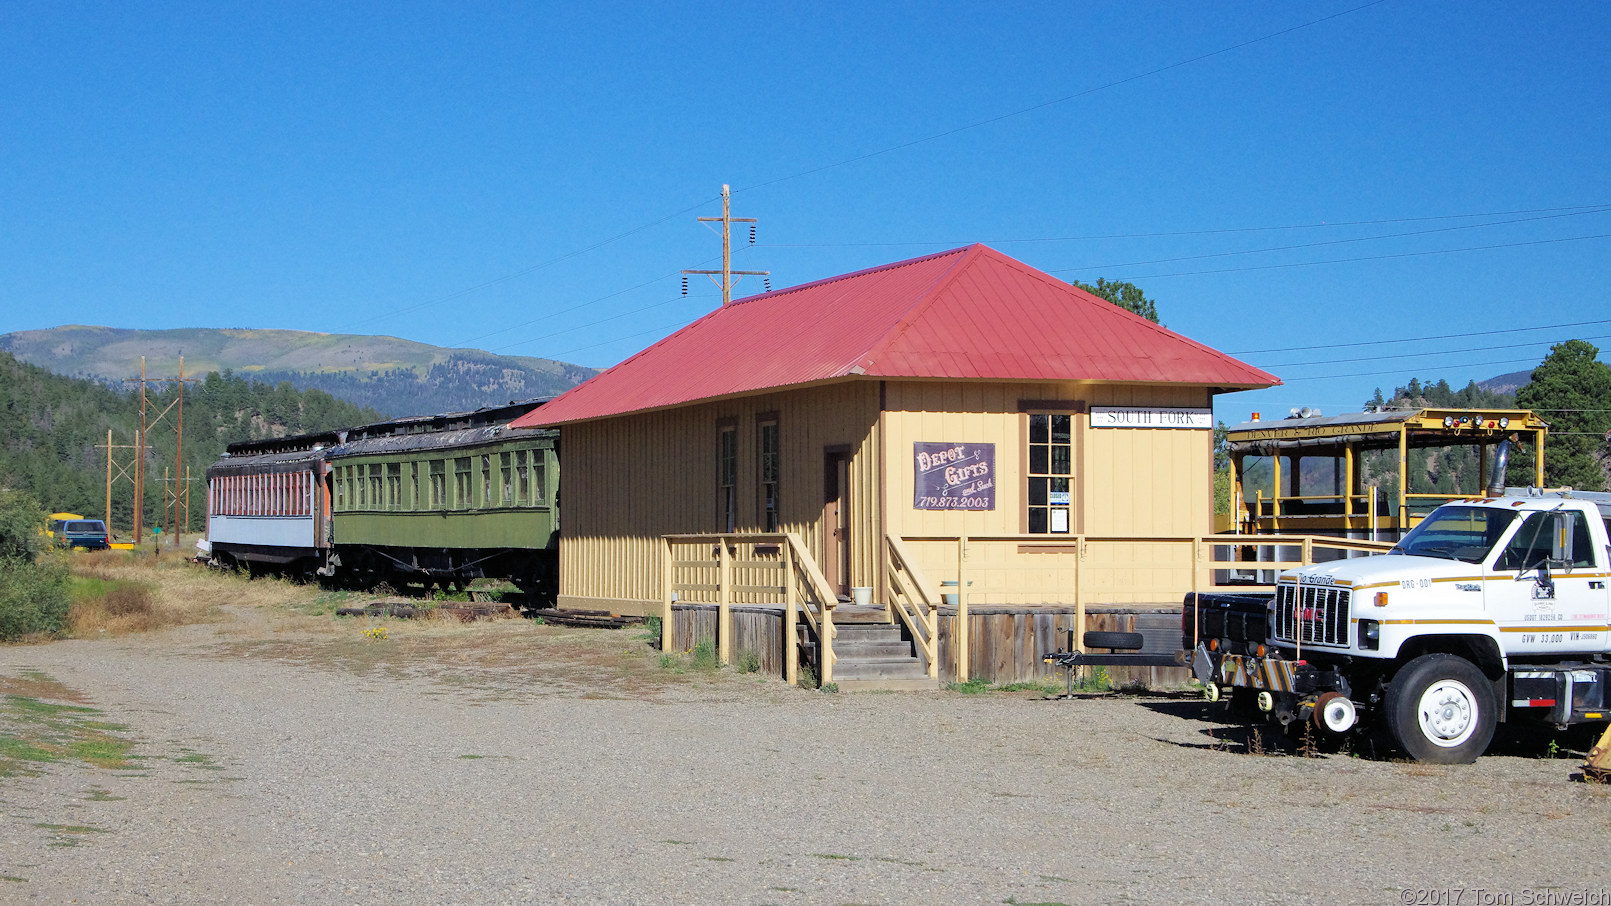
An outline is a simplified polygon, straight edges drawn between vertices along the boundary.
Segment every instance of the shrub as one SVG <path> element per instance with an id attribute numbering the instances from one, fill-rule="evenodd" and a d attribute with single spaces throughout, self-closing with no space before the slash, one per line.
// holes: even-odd
<path id="1" fill-rule="evenodd" d="M 46 515 L 43 509 L 34 498 L 24 492 L 0 490 L 0 560 L 33 563 L 43 544 L 43 531 Z"/>
<path id="2" fill-rule="evenodd" d="M 0 641 L 16 641 L 32 636 L 60 636 L 66 626 L 69 604 L 67 590 L 67 568 L 55 557 L 36 562 L 0 557 Z"/>

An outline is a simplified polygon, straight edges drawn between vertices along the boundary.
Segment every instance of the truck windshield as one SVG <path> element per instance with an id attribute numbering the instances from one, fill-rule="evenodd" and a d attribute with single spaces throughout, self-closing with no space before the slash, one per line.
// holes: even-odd
<path id="1" fill-rule="evenodd" d="M 1515 512 L 1488 507 L 1443 506 L 1431 514 L 1407 534 L 1390 552 L 1395 553 L 1457 560 L 1472 563 L 1480 563 L 1516 517 Z"/>

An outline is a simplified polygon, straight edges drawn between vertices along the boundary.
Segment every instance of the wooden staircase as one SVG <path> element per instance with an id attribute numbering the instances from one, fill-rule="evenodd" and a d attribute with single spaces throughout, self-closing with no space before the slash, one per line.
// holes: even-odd
<path id="1" fill-rule="evenodd" d="M 840 605 L 834 609 L 834 625 L 838 633 L 832 647 L 836 658 L 831 679 L 841 691 L 917 691 L 938 689 L 938 681 L 930 676 L 912 641 L 904 635 L 901 624 L 889 622 L 884 606 Z"/>

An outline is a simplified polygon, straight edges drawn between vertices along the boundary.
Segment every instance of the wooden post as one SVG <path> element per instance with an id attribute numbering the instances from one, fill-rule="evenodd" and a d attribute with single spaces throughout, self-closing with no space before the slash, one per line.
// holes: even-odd
<path id="1" fill-rule="evenodd" d="M 1280 505 L 1281 493 L 1282 471 L 1281 462 L 1282 458 L 1278 453 L 1271 457 L 1273 474 L 1272 483 L 1272 497 L 1271 501 L 1272 523 L 1271 530 L 1277 534 L 1280 530 L 1280 518 L 1281 512 Z"/>
<path id="2" fill-rule="evenodd" d="M 1202 609 L 1200 602 L 1200 590 L 1198 580 L 1198 566 L 1201 553 L 1201 538 L 1192 538 L 1192 585 L 1193 605 L 1197 615 L 1194 620 L 1192 648 L 1194 652 L 1199 641 L 1198 634 L 1202 621 L 1201 617 Z"/>
<path id="3" fill-rule="evenodd" d="M 718 609 L 717 637 L 719 661 L 724 665 L 731 663 L 732 632 L 731 613 L 731 563 L 727 536 L 718 536 L 719 550 Z"/>
<path id="4" fill-rule="evenodd" d="M 1545 449 L 1544 444 L 1545 430 L 1541 429 L 1534 432 L 1535 464 L 1534 486 L 1542 488 L 1545 483 Z"/>
<path id="5" fill-rule="evenodd" d="M 112 432 L 109 428 L 107 435 L 107 443 L 106 447 L 107 461 L 105 496 L 105 522 L 110 536 L 112 529 L 111 505 L 112 483 Z"/>
<path id="6" fill-rule="evenodd" d="M 799 653 L 798 630 L 798 584 L 795 572 L 793 549 L 786 536 L 782 543 L 783 561 L 785 573 L 784 608 L 784 636 L 783 640 L 785 664 L 785 681 L 791 685 L 798 684 Z"/>
<path id="7" fill-rule="evenodd" d="M 1351 532 L 1354 527 L 1354 499 L 1356 478 L 1354 448 L 1350 443 L 1344 449 L 1345 468 L 1344 487 L 1344 524 L 1346 532 Z"/>
<path id="8" fill-rule="evenodd" d="M 1398 523 L 1398 529 L 1401 536 L 1410 526 L 1410 517 L 1407 508 L 1409 477 L 1407 462 L 1407 442 L 1408 430 L 1407 423 L 1399 429 L 1398 462 L 1399 485 L 1398 494 L 1398 504 L 1396 512 Z"/>
<path id="9" fill-rule="evenodd" d="M 957 581 L 958 613 L 957 653 L 957 683 L 967 683 L 971 675 L 970 637 L 968 615 L 966 568 L 965 563 L 966 558 L 967 536 L 964 532 L 958 537 Z"/>
<path id="10" fill-rule="evenodd" d="M 673 590 L 674 573 L 673 560 L 673 547 L 669 538 L 663 538 L 662 596 L 663 600 L 661 640 L 661 652 L 668 654 L 673 653 L 674 635 L 674 623 L 673 606 L 675 594 Z"/>
<path id="11" fill-rule="evenodd" d="M 1075 616 L 1074 638 L 1072 644 L 1075 651 L 1084 652 L 1083 636 L 1086 630 L 1086 609 L 1082 589 L 1083 570 L 1085 555 L 1085 537 L 1080 535 L 1075 537 L 1075 578 L 1074 582 Z"/>
<path id="12" fill-rule="evenodd" d="M 833 611 L 837 603 L 837 599 L 830 597 L 822 602 L 821 615 L 821 644 L 820 653 L 821 675 L 819 679 L 819 684 L 824 686 L 833 681 L 833 666 L 834 656 L 832 650 L 832 643 L 835 633 L 833 618 Z"/>

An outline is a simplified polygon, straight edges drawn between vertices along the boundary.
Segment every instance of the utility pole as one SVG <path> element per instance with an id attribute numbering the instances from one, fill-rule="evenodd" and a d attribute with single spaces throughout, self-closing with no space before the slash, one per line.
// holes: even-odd
<path id="1" fill-rule="evenodd" d="M 736 283 L 735 276 L 753 275 L 767 277 L 770 271 L 733 270 L 731 266 L 731 224 L 735 222 L 752 224 L 750 242 L 754 244 L 756 218 L 736 218 L 731 216 L 730 205 L 730 185 L 722 184 L 722 217 L 697 217 L 700 222 L 721 222 L 722 254 L 722 270 L 683 269 L 683 295 L 687 294 L 687 274 L 697 274 L 708 275 L 722 289 L 723 305 L 730 305 L 733 287 Z M 715 276 L 720 274 L 721 280 L 717 282 Z M 766 287 L 770 292 L 770 284 L 767 280 Z"/>
<path id="2" fill-rule="evenodd" d="M 184 383 L 195 382 L 199 379 L 184 378 L 183 357 L 179 358 L 179 378 L 148 378 L 146 371 L 146 358 L 141 356 L 141 376 L 128 382 L 140 382 L 140 412 L 141 426 L 136 442 L 136 454 L 134 479 L 135 491 L 133 514 L 133 540 L 136 545 L 140 542 L 143 524 L 143 497 L 144 493 L 147 443 L 149 428 L 162 422 L 169 412 L 178 407 L 176 430 L 176 463 L 182 455 L 182 408 Z M 151 383 L 177 383 L 178 395 L 176 401 L 159 413 L 154 421 L 148 424 L 146 387 Z M 168 516 L 168 500 L 164 495 L 164 519 Z M 174 518 L 178 516 L 177 504 L 173 511 Z M 174 545 L 179 543 L 176 535 Z"/>
<path id="3" fill-rule="evenodd" d="M 126 465 L 115 463 L 114 450 L 137 450 L 137 445 L 113 445 L 113 432 L 109 429 L 107 433 L 107 442 L 104 447 L 96 446 L 106 450 L 107 458 L 105 500 L 106 514 L 105 518 L 109 531 L 113 527 L 111 501 L 115 467 L 117 478 L 128 479 L 133 483 L 133 478 L 129 469 L 137 467 L 137 460 Z"/>

